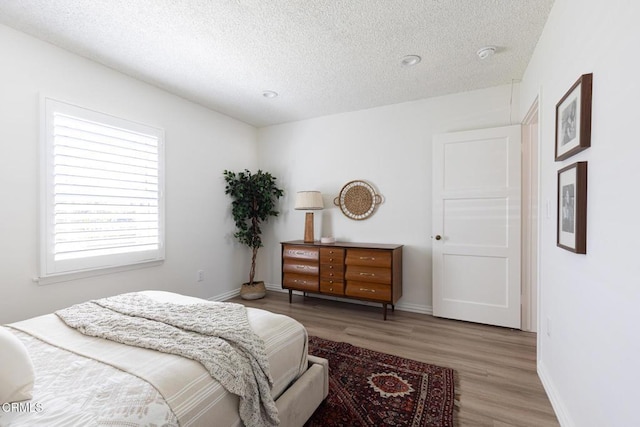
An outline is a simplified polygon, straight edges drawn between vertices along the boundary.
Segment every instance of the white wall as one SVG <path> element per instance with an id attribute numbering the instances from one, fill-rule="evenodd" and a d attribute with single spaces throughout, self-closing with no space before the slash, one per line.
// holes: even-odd
<path id="1" fill-rule="evenodd" d="M 234 243 L 230 236 L 233 230 L 222 175 L 224 169 L 252 168 L 257 164 L 256 128 L 201 107 L 90 61 L 62 50 L 4 26 L 0 26 L 0 148 L 0 189 L 3 202 L 0 212 L 0 323 L 15 321 L 54 310 L 81 301 L 128 291 L 153 288 L 174 291 L 201 297 L 214 297 L 237 290 L 247 270 L 248 251 Z M 166 261 L 161 266 L 42 286 L 31 279 L 38 275 L 38 175 L 39 97 L 41 93 L 96 110 L 166 129 Z M 205 270 L 205 281 L 197 282 L 197 269 Z"/>
<path id="2" fill-rule="evenodd" d="M 624 426 L 637 425 L 640 343 L 640 220 L 640 206 L 638 186 L 640 179 L 640 144 L 638 140 L 640 85 L 640 63 L 637 54 L 640 43 L 640 4 L 633 1 L 557 0 L 521 84 L 521 111 L 525 112 L 540 91 L 541 191 L 542 216 L 541 236 L 539 372 L 563 426 Z M 587 255 L 576 255 L 557 247 L 555 222 L 557 173 L 558 169 L 577 161 L 588 161 Z M 554 162 L 554 133 L 555 105 L 580 75 L 593 72 L 592 147 L 562 162 Z M 544 215 L 545 202 L 550 204 L 550 218 Z"/>
<path id="3" fill-rule="evenodd" d="M 265 234 L 265 248 L 259 261 L 258 274 L 270 284 L 281 284 L 279 241 L 303 239 L 304 212 L 293 210 L 295 193 L 302 190 L 320 190 L 324 197 L 325 210 L 316 212 L 316 237 L 331 235 L 343 241 L 403 244 L 403 296 L 397 307 L 405 310 L 430 313 L 432 305 L 431 290 L 431 141 L 434 134 L 455 131 L 506 125 L 518 118 L 516 98 L 513 103 L 514 111 L 510 109 L 511 85 L 346 113 L 259 129 L 259 167 L 276 175 L 285 190 L 281 216 L 275 219 Z M 363 179 L 373 184 L 385 201 L 369 219 L 358 221 L 349 219 L 332 203 L 344 184 L 354 179 Z M 519 89 L 515 84 L 514 97 Z"/>

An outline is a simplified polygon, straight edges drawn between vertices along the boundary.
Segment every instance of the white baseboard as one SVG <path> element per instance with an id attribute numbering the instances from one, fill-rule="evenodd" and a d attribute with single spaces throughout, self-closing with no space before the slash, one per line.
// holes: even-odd
<path id="1" fill-rule="evenodd" d="M 559 423 L 563 427 L 576 427 L 566 410 L 551 378 L 547 371 L 543 361 L 539 360 L 537 364 L 537 372 L 543 386 L 553 408 Z"/>
<path id="2" fill-rule="evenodd" d="M 282 292 L 288 292 L 287 290 L 282 288 L 280 285 L 274 284 L 267 284 L 265 283 L 266 288 L 271 291 Z"/>
<path id="3" fill-rule="evenodd" d="M 432 307 L 423 305 L 399 302 L 395 307 L 396 310 L 431 315 L 433 312 Z M 381 304 L 372 302 L 356 300 L 347 298 L 343 298 L 310 293 L 306 296 L 322 299 L 344 302 L 376 307 L 380 307 Z M 288 290 L 284 289 L 279 285 L 273 284 L 264 284 L 269 291 L 282 292 L 288 293 Z M 303 293 L 299 291 L 292 291 L 296 295 L 302 295 Z"/>
<path id="4" fill-rule="evenodd" d="M 240 295 L 240 289 L 238 286 L 238 288 L 219 295 L 218 295 L 208 298 L 208 300 L 213 301 L 226 301 Z"/>
<path id="5" fill-rule="evenodd" d="M 396 305 L 396 309 L 403 311 L 424 314 L 433 315 L 433 308 L 430 306 L 401 302 Z"/>

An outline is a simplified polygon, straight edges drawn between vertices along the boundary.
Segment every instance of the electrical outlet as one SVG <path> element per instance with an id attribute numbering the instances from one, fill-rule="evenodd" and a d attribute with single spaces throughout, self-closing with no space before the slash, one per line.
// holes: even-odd
<path id="1" fill-rule="evenodd" d="M 204 271 L 202 270 L 198 270 L 197 273 L 197 280 L 198 282 L 202 282 L 204 279 Z"/>

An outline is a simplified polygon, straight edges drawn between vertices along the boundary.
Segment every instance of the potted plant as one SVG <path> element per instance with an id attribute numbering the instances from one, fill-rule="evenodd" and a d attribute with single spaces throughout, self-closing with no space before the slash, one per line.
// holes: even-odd
<path id="1" fill-rule="evenodd" d="M 226 183 L 225 194 L 230 195 L 232 199 L 232 213 L 236 227 L 236 231 L 234 235 L 242 244 L 246 245 L 252 249 L 251 265 L 248 282 L 243 284 L 241 290 L 241 298 L 246 299 L 258 299 L 266 296 L 266 289 L 263 281 L 258 282 L 254 281 L 256 261 L 258 249 L 263 246 L 261 238 L 261 223 L 268 220 L 269 216 L 277 216 L 276 202 L 283 195 L 283 191 L 276 186 L 276 178 L 269 173 L 259 170 L 254 174 L 245 169 L 245 171 L 236 173 L 225 169 L 224 176 Z"/>

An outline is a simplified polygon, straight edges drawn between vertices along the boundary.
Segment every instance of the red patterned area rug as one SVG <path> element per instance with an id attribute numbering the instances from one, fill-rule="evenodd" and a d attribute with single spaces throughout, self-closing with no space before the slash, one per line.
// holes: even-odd
<path id="1" fill-rule="evenodd" d="M 455 374 L 454 370 L 357 347 L 344 342 L 335 342 L 315 337 L 309 337 L 309 353 L 329 360 L 329 395 L 304 426 L 309 427 L 328 427 L 332 426 L 359 427 L 381 426 L 450 427 L 454 426 L 455 394 L 454 390 Z"/>

